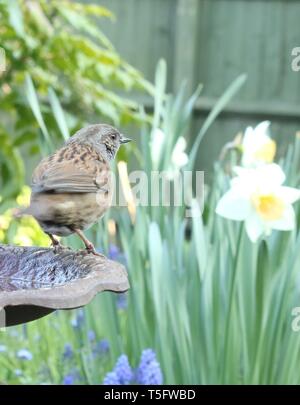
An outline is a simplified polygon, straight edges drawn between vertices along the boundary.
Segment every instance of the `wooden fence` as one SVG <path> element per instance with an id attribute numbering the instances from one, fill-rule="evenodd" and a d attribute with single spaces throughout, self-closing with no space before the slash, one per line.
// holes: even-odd
<path id="1" fill-rule="evenodd" d="M 193 127 L 193 133 L 199 127 L 205 116 L 230 82 L 241 73 L 247 73 L 249 79 L 233 101 L 210 129 L 199 153 L 198 166 L 202 168 L 208 168 L 223 144 L 248 125 L 254 125 L 261 120 L 270 119 L 272 123 L 272 132 L 280 141 L 292 138 L 296 131 L 300 129 L 300 72 L 294 72 L 291 67 L 292 57 L 291 52 L 294 47 L 300 46 L 300 1 L 292 0 L 98 0 L 99 3 L 105 5 L 115 13 L 116 19 L 115 23 L 104 22 L 102 28 L 124 57 L 143 72 L 148 79 L 153 80 L 157 61 L 162 57 L 168 62 L 168 87 L 170 91 L 175 91 L 184 78 L 188 79 L 188 87 L 191 92 L 199 82 L 204 83 L 204 89 L 197 105 Z"/>

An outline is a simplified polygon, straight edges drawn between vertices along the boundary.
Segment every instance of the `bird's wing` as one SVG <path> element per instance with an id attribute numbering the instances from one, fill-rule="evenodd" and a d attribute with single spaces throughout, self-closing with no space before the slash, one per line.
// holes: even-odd
<path id="1" fill-rule="evenodd" d="M 94 150 L 89 145 L 77 144 L 70 144 L 59 150 L 53 155 L 42 160 L 33 173 L 32 182 L 32 189 L 33 193 L 47 192 L 62 193 L 90 193 L 97 192 L 101 190 L 109 192 L 110 171 L 108 163 Z"/>

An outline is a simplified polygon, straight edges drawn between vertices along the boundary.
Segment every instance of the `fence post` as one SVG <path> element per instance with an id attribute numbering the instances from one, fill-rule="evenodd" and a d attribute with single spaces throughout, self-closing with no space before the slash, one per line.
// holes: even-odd
<path id="1" fill-rule="evenodd" d="M 194 89 L 195 85 L 194 81 L 195 57 L 197 34 L 197 13 L 199 4 L 199 0 L 177 0 L 176 11 L 174 50 L 174 66 L 173 87 L 173 91 L 176 92 L 183 80 L 186 80 L 188 94 L 191 94 Z"/>

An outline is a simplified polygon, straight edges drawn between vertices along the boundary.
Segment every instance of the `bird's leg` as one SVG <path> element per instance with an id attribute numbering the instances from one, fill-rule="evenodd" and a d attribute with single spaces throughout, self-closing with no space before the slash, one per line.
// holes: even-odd
<path id="1" fill-rule="evenodd" d="M 53 248 L 55 249 L 53 250 L 58 250 L 63 248 L 63 246 L 58 239 L 55 238 L 52 234 L 48 233 L 47 234 L 51 240 Z"/>
<path id="2" fill-rule="evenodd" d="M 100 257 L 105 258 L 105 256 L 101 254 L 96 251 L 94 246 L 85 236 L 81 230 L 77 229 L 74 230 L 74 231 L 81 239 L 83 241 L 88 252 Z"/>

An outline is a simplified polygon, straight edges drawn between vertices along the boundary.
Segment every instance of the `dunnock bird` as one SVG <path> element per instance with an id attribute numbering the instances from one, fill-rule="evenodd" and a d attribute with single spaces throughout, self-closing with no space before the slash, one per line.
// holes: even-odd
<path id="1" fill-rule="evenodd" d="M 21 215 L 26 214 L 32 215 L 38 222 L 44 231 L 51 239 L 53 246 L 61 246 L 55 236 L 67 236 L 75 232 L 82 239 L 88 251 L 97 254 L 93 245 L 84 235 L 82 231 L 86 229 L 98 220 L 110 206 L 112 193 L 110 178 L 110 171 L 109 162 L 114 159 L 121 144 L 131 141 L 126 138 L 116 129 L 109 125 L 101 124 L 86 126 L 74 134 L 63 147 L 50 156 L 43 159 L 34 171 L 32 179 L 32 192 L 30 206 L 21 212 Z"/>

